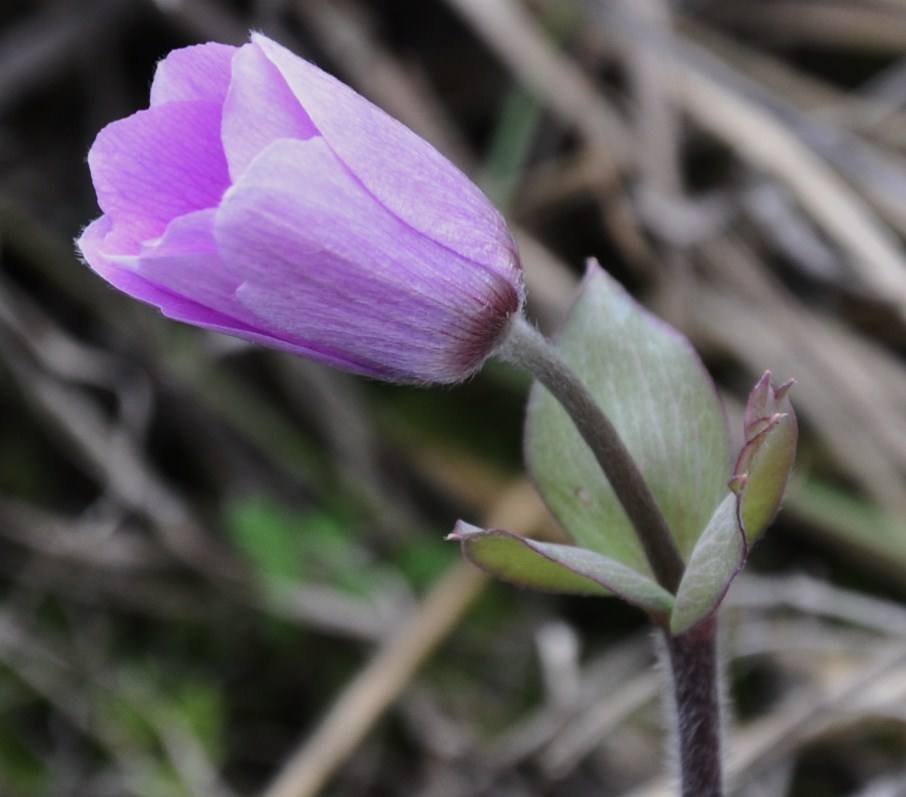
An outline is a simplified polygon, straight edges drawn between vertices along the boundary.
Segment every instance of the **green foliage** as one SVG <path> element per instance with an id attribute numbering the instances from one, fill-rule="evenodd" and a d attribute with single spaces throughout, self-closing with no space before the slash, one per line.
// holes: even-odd
<path id="1" fill-rule="evenodd" d="M 674 598 L 654 581 L 621 563 L 590 550 L 568 545 L 538 542 L 499 529 L 485 530 L 460 522 L 449 538 L 461 542 L 466 556 L 475 564 L 499 579 L 522 586 L 536 589 L 578 594 L 604 596 L 615 594 L 644 610 L 653 616 L 663 618 L 670 614 Z"/>
<path id="2" fill-rule="evenodd" d="M 825 537 L 864 558 L 872 560 L 884 570 L 898 574 L 906 572 L 906 537 L 901 520 L 842 485 L 834 484 L 810 474 L 791 485 L 789 501 L 799 517 L 820 530 Z"/>
<path id="3" fill-rule="evenodd" d="M 211 759 L 221 760 L 223 749 L 222 730 L 225 724 L 225 711 L 223 694 L 216 684 L 201 683 L 195 679 L 182 682 L 172 696 L 171 709 L 192 733 Z"/>
<path id="4" fill-rule="evenodd" d="M 639 467 L 663 513 L 682 553 L 688 556 L 725 492 L 730 466 L 729 441 L 724 413 L 710 378 L 687 339 L 639 306 L 623 288 L 596 265 L 590 266 L 578 298 L 556 342 L 559 353 L 584 382 L 617 429 Z M 577 544 L 599 552 L 643 573 L 650 572 L 631 524 L 596 461 L 565 411 L 544 388 L 536 384 L 530 397 L 526 443 L 530 470 L 546 503 Z"/>
<path id="5" fill-rule="evenodd" d="M 227 528 L 235 545 L 249 560 L 262 580 L 266 582 L 298 580 L 303 565 L 303 543 L 301 529 L 305 519 L 295 516 L 285 508 L 262 500 L 251 500 L 235 503 L 228 508 Z"/>
<path id="6" fill-rule="evenodd" d="M 555 348 L 611 421 L 646 482 L 686 563 L 675 597 L 654 580 L 640 539 L 596 458 L 563 407 L 539 382 L 533 388 L 529 404 L 526 444 L 530 470 L 543 497 L 576 545 L 568 546 L 533 541 L 499 529 L 485 531 L 460 522 L 450 538 L 461 542 L 465 555 L 478 566 L 501 580 L 536 589 L 599 596 L 613 594 L 640 608 L 676 635 L 686 631 L 716 610 L 733 579 L 745 562 L 749 548 L 773 519 L 781 503 L 795 456 L 798 431 L 788 395 L 791 382 L 774 390 L 767 372 L 754 387 L 745 410 L 745 442 L 731 471 L 725 414 L 710 378 L 687 339 L 648 313 L 593 262 Z"/>
<path id="7" fill-rule="evenodd" d="M 36 757 L 34 753 L 8 725 L 0 725 L 0 786 L 5 794 L 18 797 L 34 797 L 45 794 L 49 780 L 44 763 Z"/>
<path id="8" fill-rule="evenodd" d="M 766 373 L 753 390 L 746 407 L 745 433 L 746 441 L 737 461 L 731 486 L 738 494 L 740 522 L 748 544 L 755 542 L 773 519 L 781 503 L 795 458 L 798 430 L 795 415 L 789 402 L 788 393 L 792 383 L 788 383 L 775 390 L 770 383 L 770 374 Z"/>
<path id="9" fill-rule="evenodd" d="M 728 494 L 717 508 L 712 518 L 693 551 L 677 593 L 675 606 L 670 621 L 670 630 L 675 635 L 687 630 L 716 609 L 734 577 L 742 566 L 745 555 L 744 539 L 739 527 L 737 514 L 738 506 L 736 495 Z"/>
<path id="10" fill-rule="evenodd" d="M 191 791 L 175 772 L 153 760 L 144 762 L 130 773 L 133 793 L 142 797 L 191 797 Z"/>
<path id="11" fill-rule="evenodd" d="M 356 595 L 368 595 L 380 576 L 379 567 L 362 568 L 364 554 L 342 520 L 325 511 L 301 512 L 268 500 L 260 498 L 236 502 L 227 508 L 228 529 L 235 545 L 250 561 L 263 585 L 273 587 L 301 581 L 328 581 L 332 585 Z"/>
<path id="12" fill-rule="evenodd" d="M 292 583 L 323 583 L 360 598 L 371 598 L 384 587 L 398 582 L 401 570 L 409 583 L 415 586 L 424 585 L 436 577 L 452 557 L 437 544 L 438 536 L 426 535 L 394 552 L 393 560 L 385 563 L 376 560 L 362 544 L 358 530 L 350 527 L 350 521 L 327 510 L 299 511 L 263 497 L 234 502 L 227 508 L 227 528 L 236 547 L 249 560 L 264 588 L 278 590 Z"/>
<path id="13" fill-rule="evenodd" d="M 531 93 L 521 87 L 516 87 L 505 98 L 486 164 L 486 174 L 483 182 L 488 194 L 498 207 L 505 210 L 509 206 L 523 172 L 530 149 L 541 118 L 541 108 Z"/>
<path id="14" fill-rule="evenodd" d="M 402 546 L 393 553 L 392 560 L 398 567 L 408 582 L 416 589 L 424 589 L 433 584 L 452 563 L 455 558 L 455 553 L 451 551 L 449 547 L 437 544 L 437 537 L 432 534 L 427 534 Z"/>
<path id="15" fill-rule="evenodd" d="M 112 730 L 122 747 L 137 753 L 156 752 L 165 736 L 186 736 L 199 746 L 210 759 L 218 761 L 222 752 L 222 731 L 225 721 L 224 699 L 217 683 L 205 683 L 183 672 L 175 679 L 172 674 L 160 673 L 156 664 L 137 663 L 122 668 L 116 688 L 109 691 L 99 691 L 97 703 L 101 721 Z"/>

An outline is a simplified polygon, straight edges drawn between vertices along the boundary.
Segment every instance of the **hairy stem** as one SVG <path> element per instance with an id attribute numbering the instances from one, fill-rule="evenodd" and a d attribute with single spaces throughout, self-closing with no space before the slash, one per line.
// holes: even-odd
<path id="1" fill-rule="evenodd" d="M 716 644 L 716 617 L 712 616 L 686 632 L 677 636 L 665 635 L 669 661 L 678 754 L 682 797 L 722 797 L 721 725 L 720 720 L 719 679 Z"/>
<path id="2" fill-rule="evenodd" d="M 508 336 L 495 353 L 501 358 L 525 369 L 543 384 L 563 406 L 593 453 L 636 531 L 656 579 L 668 591 L 675 593 L 684 569 L 684 563 L 664 518 L 638 468 L 613 425 L 585 386 L 566 364 L 546 338 L 520 315 L 514 322 Z"/>

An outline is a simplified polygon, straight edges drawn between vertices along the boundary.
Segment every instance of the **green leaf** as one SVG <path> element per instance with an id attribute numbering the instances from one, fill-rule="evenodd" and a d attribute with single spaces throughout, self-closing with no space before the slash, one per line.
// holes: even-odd
<path id="1" fill-rule="evenodd" d="M 807 521 L 808 525 L 820 530 L 823 539 L 841 546 L 849 552 L 868 559 L 875 567 L 901 575 L 906 569 L 906 537 L 901 520 L 872 502 L 840 485 L 823 480 L 812 473 L 790 486 L 788 499 L 799 517 Z"/>
<path id="2" fill-rule="evenodd" d="M 367 598 L 396 581 L 397 575 L 379 562 L 374 561 L 370 554 L 348 530 L 343 520 L 326 511 L 301 511 L 267 498 L 251 498 L 237 501 L 227 505 L 227 528 L 234 544 L 248 559 L 264 589 L 280 592 L 293 583 L 326 583 L 351 595 Z"/>
<path id="3" fill-rule="evenodd" d="M 749 396 L 745 412 L 744 427 L 745 442 L 737 460 L 730 486 L 732 491 L 718 507 L 693 551 L 678 590 L 670 628 L 673 634 L 682 633 L 717 609 L 734 577 L 743 567 L 751 544 L 755 542 L 774 518 L 780 506 L 794 461 L 798 436 L 795 416 L 788 398 L 791 381 L 774 390 L 768 371 L 761 378 Z"/>
<path id="4" fill-rule="evenodd" d="M 673 597 L 653 580 L 615 560 L 593 551 L 568 545 L 539 542 L 499 529 L 484 530 L 459 521 L 448 539 L 460 542 L 465 556 L 475 565 L 496 578 L 523 587 L 554 592 L 602 596 L 615 595 L 642 609 L 658 621 L 668 617 L 673 605 Z"/>
<path id="5" fill-rule="evenodd" d="M 726 492 L 726 481 L 730 468 L 729 438 L 724 413 L 709 375 L 688 341 L 678 332 L 643 309 L 595 263 L 590 265 L 576 302 L 556 342 L 556 348 L 587 386 L 618 430 L 650 486 L 683 555 L 687 557 Z M 633 528 L 595 460 L 564 410 L 542 386 L 534 385 L 529 402 L 526 447 L 529 468 L 545 502 L 576 543 L 644 573 L 650 570 Z"/>
<path id="6" fill-rule="evenodd" d="M 773 520 L 781 504 L 788 478 L 794 464 L 798 437 L 797 421 L 787 394 L 793 382 L 788 382 L 775 390 L 770 384 L 770 373 L 766 372 L 755 386 L 748 400 L 745 417 L 745 444 L 737 460 L 730 486 L 739 494 L 740 509 L 739 514 L 748 544 L 755 542 Z"/>
<path id="7" fill-rule="evenodd" d="M 738 501 L 736 494 L 728 494 L 715 511 L 707 527 L 699 539 L 693 551 L 678 590 L 670 623 L 670 633 L 677 635 L 687 630 L 714 611 L 720 603 L 734 577 L 742 568 L 747 550 L 737 517 Z"/>
<path id="8" fill-rule="evenodd" d="M 34 744 L 29 742 L 19 730 L 17 734 L 17 724 L 11 715 L 0 729 L 0 770 L 3 782 L 10 793 L 24 797 L 37 797 L 51 793 L 52 784 L 59 784 L 59 772 L 54 773 L 54 764 L 49 761 L 46 755 L 42 756 Z"/>
<path id="9" fill-rule="evenodd" d="M 261 499 L 251 499 L 231 504 L 228 508 L 229 514 L 227 527 L 237 548 L 251 561 L 262 580 L 269 581 L 275 580 L 290 582 L 298 580 L 301 559 L 299 527 L 302 519 L 286 508 Z"/>

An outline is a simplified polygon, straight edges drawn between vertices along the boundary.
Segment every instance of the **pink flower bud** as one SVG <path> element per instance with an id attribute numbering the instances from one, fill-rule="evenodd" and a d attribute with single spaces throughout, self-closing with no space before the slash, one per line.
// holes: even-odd
<path id="1" fill-rule="evenodd" d="M 303 355 L 350 371 L 397 382 L 455 382 L 472 374 L 502 339 L 523 301 L 522 273 L 514 242 L 501 216 L 474 184 L 423 140 L 343 84 L 261 34 L 240 48 L 211 43 L 174 51 L 159 64 L 152 86 L 150 107 L 101 130 L 87 158 L 103 215 L 87 227 L 77 244 L 89 266 L 122 292 L 159 307 L 166 316 Z"/>

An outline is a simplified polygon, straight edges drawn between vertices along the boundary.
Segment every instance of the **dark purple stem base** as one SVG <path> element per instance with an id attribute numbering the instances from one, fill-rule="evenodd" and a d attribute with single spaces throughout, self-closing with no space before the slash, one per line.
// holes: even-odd
<path id="1" fill-rule="evenodd" d="M 716 638 L 716 617 L 711 617 L 679 636 L 665 635 L 669 661 L 680 772 L 682 797 L 722 797 L 721 730 L 718 668 Z"/>

